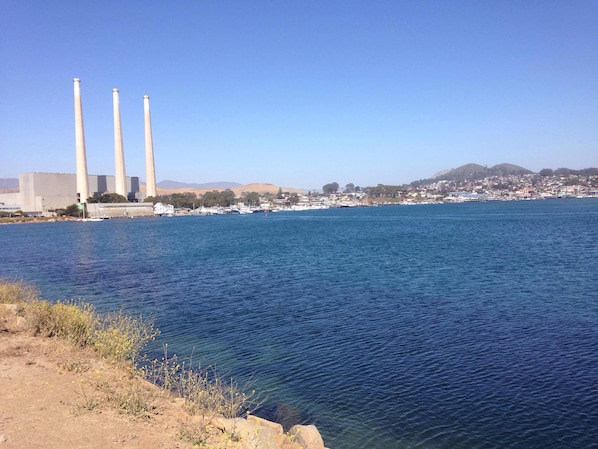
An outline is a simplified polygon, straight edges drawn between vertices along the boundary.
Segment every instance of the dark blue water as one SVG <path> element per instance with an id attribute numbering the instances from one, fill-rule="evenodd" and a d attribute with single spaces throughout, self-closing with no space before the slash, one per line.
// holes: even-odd
<path id="1" fill-rule="evenodd" d="M 598 448 L 598 199 L 349 209 L 257 215 L 118 220 L 95 223 L 58 223 L 0 226 L 0 276 L 34 283 L 49 300 L 84 297 L 102 310 L 121 308 L 153 315 L 162 333 L 155 349 L 168 342 L 169 352 L 187 356 L 194 348 L 194 357 L 242 380 L 254 375 L 258 388 L 269 393 L 262 414 L 290 425 L 298 421 L 317 424 L 326 444 L 333 449 L 460 448 Z"/>

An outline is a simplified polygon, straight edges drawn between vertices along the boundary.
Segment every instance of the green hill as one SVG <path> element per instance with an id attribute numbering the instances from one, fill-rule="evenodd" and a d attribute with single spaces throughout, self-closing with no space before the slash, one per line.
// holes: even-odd
<path id="1" fill-rule="evenodd" d="M 436 177 L 416 182 L 419 184 L 431 183 L 443 180 L 457 182 L 472 181 L 494 176 L 506 176 L 517 175 L 532 174 L 533 172 L 525 168 L 515 165 L 506 163 L 496 165 L 492 167 L 483 166 L 478 164 L 470 163 L 454 169 L 447 171 Z"/>

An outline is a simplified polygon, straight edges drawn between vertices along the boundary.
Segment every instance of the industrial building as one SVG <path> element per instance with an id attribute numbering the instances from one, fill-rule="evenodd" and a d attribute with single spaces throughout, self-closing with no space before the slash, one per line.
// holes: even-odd
<path id="1" fill-rule="evenodd" d="M 19 193 L 0 194 L 0 210 L 12 212 L 19 210 L 28 215 L 35 216 L 41 216 L 52 215 L 56 209 L 63 209 L 77 202 L 76 183 L 76 174 L 46 173 L 33 172 L 19 174 Z M 114 176 L 100 175 L 88 175 L 88 182 L 91 196 L 97 196 L 107 193 L 115 192 L 115 181 Z M 140 183 L 138 177 L 126 177 L 127 199 L 134 202 L 141 200 Z"/>
<path id="2" fill-rule="evenodd" d="M 129 177 L 125 175 L 124 156 L 120 112 L 119 89 L 113 89 L 115 161 L 115 175 L 88 175 L 86 156 L 80 83 L 80 79 L 74 78 L 75 136 L 76 164 L 76 174 L 31 172 L 19 174 L 19 192 L 0 193 L 0 211 L 11 212 L 19 210 L 28 215 L 35 216 L 53 215 L 54 211 L 65 208 L 77 202 L 86 203 L 88 198 L 108 193 L 116 193 L 126 197 L 131 203 L 109 206 L 91 206 L 93 210 L 104 218 L 128 216 L 148 215 L 148 210 L 153 209 L 151 202 L 132 206 L 147 197 L 156 195 L 156 184 L 149 101 L 149 96 L 144 96 L 145 149 L 146 163 L 146 194 L 141 194 L 139 177 Z"/>

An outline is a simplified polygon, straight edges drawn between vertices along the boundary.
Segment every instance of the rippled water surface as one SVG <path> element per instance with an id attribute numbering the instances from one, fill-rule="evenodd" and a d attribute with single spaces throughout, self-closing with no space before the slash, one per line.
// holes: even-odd
<path id="1" fill-rule="evenodd" d="M 194 350 L 195 358 L 243 380 L 254 374 L 258 388 L 269 392 L 262 414 L 290 426 L 297 422 L 315 423 L 331 449 L 464 448 L 586 448 L 598 445 L 598 203 L 597 199 L 350 209 L 243 216 L 192 217 L 0 226 L 1 277 L 33 282 L 47 299 L 83 297 L 101 309 L 121 308 L 153 315 L 162 333 L 155 349 L 168 342 L 169 351 L 184 355 Z"/>

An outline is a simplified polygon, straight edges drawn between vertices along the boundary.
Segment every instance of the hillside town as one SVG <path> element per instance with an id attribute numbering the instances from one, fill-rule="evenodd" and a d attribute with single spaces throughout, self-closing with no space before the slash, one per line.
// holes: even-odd
<path id="1" fill-rule="evenodd" d="M 89 199 L 83 213 L 81 203 L 30 211 L 23 210 L 19 205 L 20 192 L 0 195 L 0 217 L 51 217 L 103 219 L 110 218 L 130 218 L 138 216 L 162 216 L 244 214 L 260 212 L 271 212 L 388 205 L 404 205 L 494 201 L 529 200 L 557 198 L 577 198 L 598 197 L 598 168 L 580 170 L 560 169 L 555 170 L 545 169 L 537 173 L 509 164 L 503 164 L 489 168 L 473 164 L 468 164 L 433 178 L 402 185 L 383 185 L 362 188 L 351 183 L 342 187 L 335 182 L 324 185 L 321 192 L 286 189 L 268 184 L 259 184 L 228 188 L 199 191 L 179 189 L 175 192 L 164 190 L 158 195 L 146 197 L 139 201 L 130 201 L 116 194 L 102 194 Z M 49 199 L 47 194 L 40 196 L 42 206 Z M 31 175 L 39 177 L 56 175 L 35 173 Z"/>
<path id="2" fill-rule="evenodd" d="M 433 180 L 426 182 L 409 184 L 392 196 L 398 202 L 416 203 L 421 202 L 493 201 L 498 200 L 521 200 L 559 198 L 598 197 L 598 173 L 583 175 L 571 171 L 571 173 L 554 173 L 550 174 L 532 173 L 497 176 L 490 176 L 479 179 Z M 370 187 L 368 196 L 372 199 L 385 196 L 375 194 Z"/>
<path id="3" fill-rule="evenodd" d="M 309 192 L 301 194 L 279 191 L 277 195 L 268 194 L 259 196 L 259 203 L 250 204 L 245 195 L 236 196 L 234 204 L 227 206 L 201 206 L 197 208 L 178 207 L 157 203 L 154 210 L 158 214 L 192 214 L 196 215 L 239 214 L 268 211 L 272 212 L 386 205 L 403 205 L 430 204 L 478 201 L 497 201 L 598 197 L 598 174 L 591 169 L 589 175 L 571 171 L 563 173 L 532 173 L 492 176 L 469 180 L 462 178 L 451 180 L 446 179 L 415 182 L 408 185 L 397 186 L 379 185 L 375 187 L 360 188 L 350 184 L 339 190 L 337 183 L 327 184 L 321 193 Z"/>

